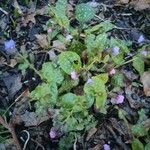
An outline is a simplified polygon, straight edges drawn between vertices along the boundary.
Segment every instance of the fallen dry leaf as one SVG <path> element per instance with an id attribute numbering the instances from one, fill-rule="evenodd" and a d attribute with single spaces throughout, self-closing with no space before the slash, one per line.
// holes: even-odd
<path id="1" fill-rule="evenodd" d="M 144 73 L 141 77 L 141 81 L 144 87 L 142 88 L 144 88 L 144 92 L 146 96 L 150 96 L 150 71 L 148 71 L 144 72 Z"/>
<path id="2" fill-rule="evenodd" d="M 36 6 L 35 2 L 34 2 L 31 0 L 30 0 L 28 8 L 26 13 L 24 14 L 23 14 L 22 18 L 22 22 L 24 26 L 27 26 L 28 23 L 31 22 L 34 24 L 36 23 L 35 17 L 36 13 L 35 9 L 36 11 Z"/>
<path id="3" fill-rule="evenodd" d="M 47 36 L 44 34 L 37 34 L 34 36 L 36 36 L 38 44 L 41 46 L 39 47 L 45 48 L 49 46 L 48 39 L 47 41 Z"/>
<path id="4" fill-rule="evenodd" d="M 88 140 L 97 132 L 97 128 L 92 128 L 88 133 L 86 140 L 86 141 L 90 141 Z"/>
<path id="5" fill-rule="evenodd" d="M 137 10 L 142 10 L 150 8 L 150 0 L 132 0 L 131 3 L 131 5 L 133 5 L 136 11 Z"/>
<path id="6" fill-rule="evenodd" d="M 144 126 L 147 131 L 150 129 L 150 119 L 147 119 L 147 120 L 143 122 Z"/>
<path id="7" fill-rule="evenodd" d="M 26 27 L 29 22 L 32 22 L 34 25 L 36 22 L 35 17 L 35 13 L 31 13 L 29 14 L 25 14 L 22 18 L 23 27 L 24 25 Z"/>
<path id="8" fill-rule="evenodd" d="M 126 4 L 129 3 L 129 0 L 120 0 L 121 5 L 122 4 Z"/>
<path id="9" fill-rule="evenodd" d="M 7 65 L 7 61 L 2 55 L 0 58 L 0 65 Z"/>
<path id="10" fill-rule="evenodd" d="M 66 49 L 65 44 L 58 40 L 54 40 L 56 41 L 53 41 L 53 47 L 59 49 Z"/>
<path id="11" fill-rule="evenodd" d="M 17 63 L 16 59 L 10 59 L 10 63 L 9 66 L 13 68 L 15 67 Z"/>

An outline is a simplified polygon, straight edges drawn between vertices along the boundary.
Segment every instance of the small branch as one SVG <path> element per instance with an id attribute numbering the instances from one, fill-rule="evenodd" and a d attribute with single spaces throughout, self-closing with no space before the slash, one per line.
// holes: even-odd
<path id="1" fill-rule="evenodd" d="M 4 14 L 8 15 L 8 12 L 7 12 L 3 9 L 0 7 L 0 12 L 1 10 Z"/>
<path id="2" fill-rule="evenodd" d="M 37 141 L 31 138 L 31 142 L 32 141 L 38 145 L 38 146 L 42 148 L 42 150 L 44 150 L 46 149 L 42 146 L 44 145 L 42 145 Z"/>
<path id="3" fill-rule="evenodd" d="M 10 128 L 12 137 L 13 137 L 14 143 L 16 146 L 17 150 L 22 150 L 21 146 L 18 139 L 15 131 L 14 126 L 13 124 L 10 124 L 9 127 Z"/>
<path id="4" fill-rule="evenodd" d="M 43 77 L 37 69 L 24 57 L 19 53 L 18 55 L 27 63 L 30 68 L 34 70 L 34 71 L 41 79 L 42 80 L 44 81 L 46 79 L 43 79 Z"/>
<path id="5" fill-rule="evenodd" d="M 8 124 L 1 115 L 0 118 L 0 124 L 2 124 L 5 128 L 9 130 L 13 138 L 14 142 L 14 143 L 16 146 L 17 150 L 22 150 L 21 146 L 19 142 L 15 131 L 14 126 L 13 124 Z"/>
<path id="6" fill-rule="evenodd" d="M 119 65 L 117 65 L 114 67 L 115 69 L 127 64 L 134 61 L 136 58 L 135 57 Z"/>
<path id="7" fill-rule="evenodd" d="M 4 127 L 10 131 L 9 126 L 2 117 L 1 115 L 0 117 L 0 124 L 4 126 Z"/>

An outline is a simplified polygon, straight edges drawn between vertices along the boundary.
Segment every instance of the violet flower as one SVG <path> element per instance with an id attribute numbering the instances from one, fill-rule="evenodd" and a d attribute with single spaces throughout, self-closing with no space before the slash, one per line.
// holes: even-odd
<path id="1" fill-rule="evenodd" d="M 92 84 L 93 82 L 94 81 L 90 78 L 89 78 L 86 83 L 88 84 Z"/>
<path id="2" fill-rule="evenodd" d="M 73 71 L 71 73 L 71 79 L 75 80 L 78 79 L 78 75 L 77 72 Z"/>
<path id="3" fill-rule="evenodd" d="M 7 53 L 11 53 L 10 54 L 15 52 L 16 50 L 15 45 L 16 47 L 15 41 L 11 39 L 11 40 L 6 41 L 4 42 L 5 50 Z"/>
<path id="4" fill-rule="evenodd" d="M 124 101 L 124 96 L 122 95 L 117 95 L 117 97 L 116 98 L 112 98 L 111 101 L 112 104 L 122 104 Z"/>
<path id="5" fill-rule="evenodd" d="M 110 145 L 106 144 L 104 144 L 103 147 L 104 150 L 110 150 Z"/>
<path id="6" fill-rule="evenodd" d="M 143 50 L 142 49 L 141 54 L 146 57 L 148 55 L 148 51 L 147 50 Z"/>
<path id="7" fill-rule="evenodd" d="M 51 128 L 49 134 L 50 138 L 53 139 L 57 137 L 57 133 L 55 129 L 53 128 Z"/>
<path id="8" fill-rule="evenodd" d="M 119 54 L 120 48 L 117 46 L 116 46 L 112 48 L 112 53 L 115 57 L 116 56 Z"/>
<path id="9" fill-rule="evenodd" d="M 138 40 L 138 43 L 143 43 L 145 40 L 144 36 L 142 35 L 141 34 Z"/>

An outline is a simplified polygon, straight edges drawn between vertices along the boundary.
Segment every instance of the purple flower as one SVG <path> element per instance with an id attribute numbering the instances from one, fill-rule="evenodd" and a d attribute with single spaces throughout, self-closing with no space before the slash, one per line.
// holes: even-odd
<path id="1" fill-rule="evenodd" d="M 143 43 L 145 40 L 144 36 L 142 35 L 141 34 L 138 40 L 138 43 Z"/>
<path id="2" fill-rule="evenodd" d="M 93 82 L 94 81 L 90 78 L 89 78 L 86 83 L 88 84 L 92 84 Z"/>
<path id="3" fill-rule="evenodd" d="M 147 50 L 143 50 L 142 49 L 141 54 L 146 57 L 148 55 L 148 51 Z"/>
<path id="4" fill-rule="evenodd" d="M 71 79 L 75 80 L 79 78 L 78 77 L 77 72 L 73 71 L 71 73 Z"/>
<path id="5" fill-rule="evenodd" d="M 53 139 L 57 137 L 57 133 L 55 129 L 53 128 L 51 128 L 49 134 L 50 138 Z"/>
<path id="6" fill-rule="evenodd" d="M 112 104 L 120 104 L 124 102 L 124 96 L 122 95 L 117 95 L 117 97 L 116 98 L 112 98 L 111 101 Z"/>
<path id="7" fill-rule="evenodd" d="M 115 56 L 119 54 L 120 48 L 117 46 L 116 46 L 112 48 L 112 54 Z"/>
<path id="8" fill-rule="evenodd" d="M 110 150 L 110 145 L 106 144 L 104 144 L 103 147 L 104 150 Z"/>
<path id="9" fill-rule="evenodd" d="M 4 42 L 5 50 L 7 53 L 14 53 L 16 51 L 15 46 L 15 41 L 11 39 L 12 40 L 9 40 Z"/>

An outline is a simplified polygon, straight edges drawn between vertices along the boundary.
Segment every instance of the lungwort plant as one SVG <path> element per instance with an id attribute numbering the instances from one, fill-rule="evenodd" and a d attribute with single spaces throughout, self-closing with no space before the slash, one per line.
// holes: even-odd
<path id="1" fill-rule="evenodd" d="M 117 27 L 107 20 L 91 27 L 88 26 L 82 31 L 84 35 L 83 37 L 73 35 L 74 31 L 77 31 L 70 24 L 70 19 L 67 15 L 67 0 L 58 0 L 55 6 L 50 6 L 50 10 L 49 13 L 51 17 L 47 24 L 47 28 L 51 29 L 50 35 L 54 35 L 50 38 L 50 42 L 55 38 L 65 39 L 66 33 L 72 35 L 73 39 L 67 45 L 66 50 L 59 53 L 52 61 L 44 63 L 41 70 L 37 71 L 43 81 L 31 93 L 31 98 L 36 101 L 36 111 L 39 115 L 45 111 L 49 110 L 50 111 L 54 110 L 53 119 L 53 125 L 57 130 L 60 133 L 61 139 L 59 143 L 60 149 L 67 149 L 72 146 L 74 142 L 80 142 L 83 140 L 83 136 L 85 132 L 96 125 L 95 118 L 89 110 L 94 106 L 101 113 L 107 114 L 107 108 L 106 103 L 108 90 L 106 86 L 111 80 L 113 87 L 121 87 L 123 84 L 123 75 L 117 72 L 113 77 L 108 75 L 108 67 L 116 68 L 133 61 L 133 66 L 141 75 L 144 68 L 143 56 L 139 52 L 130 60 L 126 62 L 124 58 L 130 51 L 129 47 L 131 43 L 129 41 L 125 41 L 112 37 L 108 37 L 108 32 Z M 76 6 L 75 15 L 80 24 L 85 24 L 92 19 L 93 19 L 96 11 L 92 7 L 87 4 L 80 4 Z"/>

